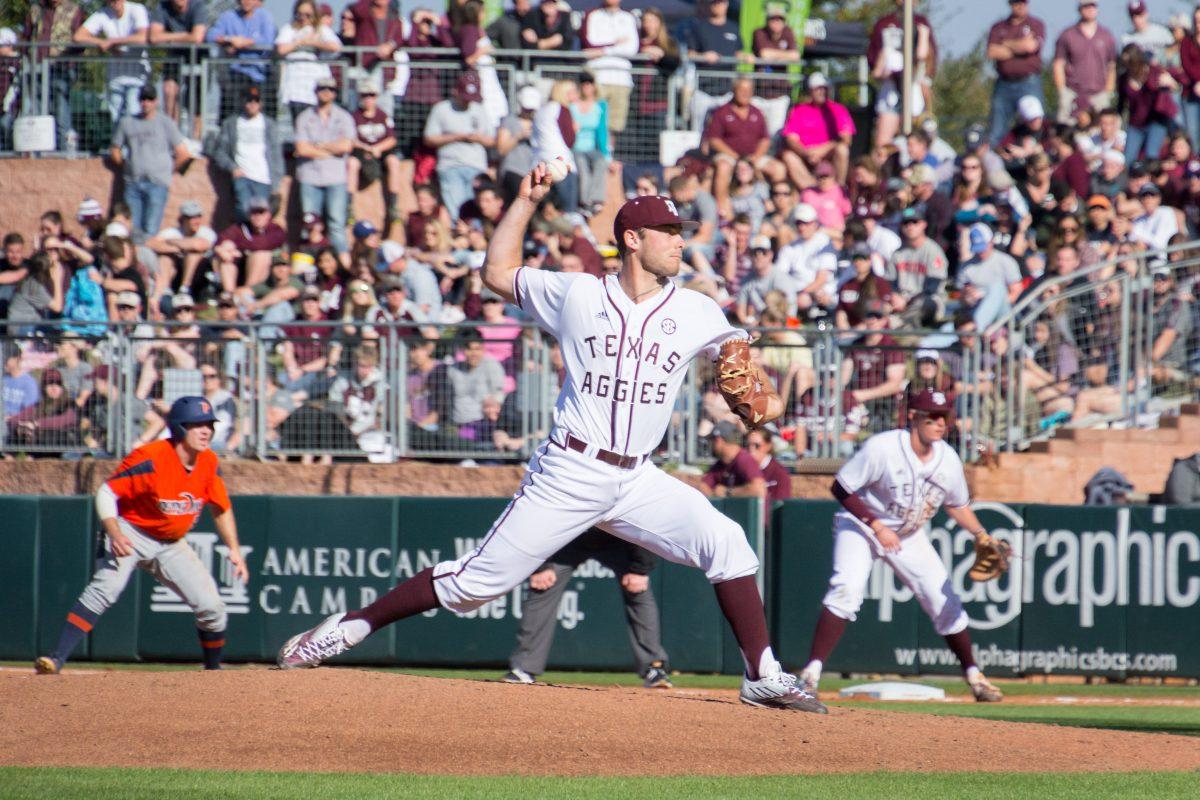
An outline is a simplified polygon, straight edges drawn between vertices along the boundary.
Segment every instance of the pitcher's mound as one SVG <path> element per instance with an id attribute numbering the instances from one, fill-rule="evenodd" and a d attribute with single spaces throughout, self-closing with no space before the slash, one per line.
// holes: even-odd
<path id="1" fill-rule="evenodd" d="M 211 673 L 118 671 L 56 676 L 0 673 L 0 763 L 15 765 L 74 765 L 304 771 L 404 772 L 434 774 L 627 775 L 824 773 L 881 770 L 944 771 L 1113 771 L 1200 769 L 1200 747 L 1194 738 L 919 715 L 862 708 L 832 708 L 827 716 L 756 709 L 740 704 L 733 692 L 667 691 L 519 685 L 415 677 L 365 670 L 327 668 L 286 673 L 264 668 Z"/>

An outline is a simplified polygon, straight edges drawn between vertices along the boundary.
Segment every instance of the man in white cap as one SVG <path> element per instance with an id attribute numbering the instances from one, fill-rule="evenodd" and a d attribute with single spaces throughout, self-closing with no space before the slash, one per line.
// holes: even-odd
<path id="1" fill-rule="evenodd" d="M 204 212 L 200 203 L 189 199 L 180 205 L 178 226 L 162 230 L 158 235 L 147 241 L 146 245 L 158 255 L 158 273 L 154 288 L 155 308 L 160 305 L 158 300 L 165 293 L 169 294 L 174 290 L 191 294 L 199 267 L 203 259 L 210 255 L 218 237 L 215 231 L 204 223 Z M 178 275 L 180 281 L 174 282 Z"/>
<path id="2" fill-rule="evenodd" d="M 517 92 L 517 113 L 505 117 L 497 131 L 496 147 L 501 158 L 498 170 L 502 192 L 506 205 L 516 196 L 522 178 L 532 170 L 534 162 L 534 152 L 532 144 L 533 122 L 534 114 L 543 104 L 539 90 L 534 85 L 526 85 Z"/>
<path id="3" fill-rule="evenodd" d="M 1137 198 L 1142 207 L 1142 213 L 1134 220 L 1131 235 L 1132 240 L 1146 244 L 1149 248 L 1157 250 L 1165 249 L 1172 238 L 1179 232 L 1178 214 L 1176 209 L 1163 205 L 1162 191 L 1154 182 L 1148 182 L 1139 189 Z"/>
<path id="4" fill-rule="evenodd" d="M 789 178 L 797 187 L 806 188 L 814 184 L 812 171 L 819 162 L 828 161 L 833 164 L 838 182 L 845 183 L 849 165 L 850 147 L 856 128 L 847 108 L 831 99 L 829 82 L 821 72 L 815 72 L 808 78 L 809 102 L 798 104 L 792 109 L 782 130 L 783 142 L 779 155 L 787 169 Z"/>
<path id="5" fill-rule="evenodd" d="M 770 238 L 759 234 L 750 240 L 751 264 L 751 272 L 742 281 L 737 294 L 735 312 L 738 320 L 742 325 L 755 325 L 759 316 L 766 307 L 766 296 L 768 292 L 775 290 L 781 291 L 790 301 L 796 296 L 797 288 L 790 275 L 774 267 L 774 253 Z"/>
<path id="6" fill-rule="evenodd" d="M 1142 0 L 1134 0 L 1128 3 L 1127 9 L 1131 22 L 1132 29 L 1121 36 L 1121 49 L 1130 44 L 1136 44 L 1149 55 L 1151 61 L 1163 65 L 1165 49 L 1176 44 L 1174 38 L 1168 27 L 1151 21 L 1148 5 Z"/>
<path id="7" fill-rule="evenodd" d="M 398 220 L 400 215 L 398 201 L 401 186 L 400 159 L 396 151 L 397 143 L 392 120 L 378 105 L 379 86 L 374 80 L 364 79 L 358 85 L 359 108 L 353 113 L 354 129 L 354 148 L 347 161 L 347 184 L 349 192 L 355 196 L 360 188 L 367 189 L 378 180 L 383 186 L 387 221 L 389 225 Z"/>
<path id="8" fill-rule="evenodd" d="M 790 277 L 796 288 L 796 305 L 799 313 L 809 316 L 819 316 L 822 312 L 831 308 L 836 303 L 834 278 L 837 268 L 837 252 L 828 235 L 821 230 L 816 209 L 808 203 L 802 203 L 797 206 L 793 216 L 799 236 L 780 251 L 775 263 L 775 270 Z"/>

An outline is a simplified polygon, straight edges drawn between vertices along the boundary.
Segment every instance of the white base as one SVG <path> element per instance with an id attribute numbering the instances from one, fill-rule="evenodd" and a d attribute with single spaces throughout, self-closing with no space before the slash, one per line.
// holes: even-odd
<path id="1" fill-rule="evenodd" d="M 923 684 L 894 681 L 884 681 L 850 686 L 840 690 L 839 696 L 845 698 L 866 698 L 889 701 L 922 701 L 945 700 L 945 691 L 940 688 Z"/>

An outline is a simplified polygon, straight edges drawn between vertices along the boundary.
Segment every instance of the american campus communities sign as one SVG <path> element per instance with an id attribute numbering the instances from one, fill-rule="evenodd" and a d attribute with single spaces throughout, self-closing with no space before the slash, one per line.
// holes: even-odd
<path id="1" fill-rule="evenodd" d="M 976 585 L 965 576 L 972 561 L 972 537 L 943 515 L 934 518 L 930 536 L 967 608 L 980 663 L 993 674 L 1051 673 L 1200 676 L 1200 511 L 1157 507 L 1108 509 L 979 503 L 974 507 L 993 534 L 1014 544 L 1012 571 L 999 581 Z M 187 540 L 214 576 L 231 616 L 226 650 L 231 659 L 270 660 L 282 640 L 331 613 L 362 606 L 422 569 L 473 550 L 505 504 L 503 499 L 237 497 L 234 504 L 252 579 L 248 586 L 235 581 L 207 515 Z M 0 579 L 17 588 L 14 613 L 0 620 L 0 657 L 24 659 L 52 645 L 61 621 L 90 574 L 95 525 L 89 498 L 0 498 L 0 513 L 32 532 L 0 556 Z M 832 501 L 790 501 L 774 509 L 763 552 L 770 624 L 780 655 L 787 665 L 803 664 L 830 572 Z M 909 673 L 956 673 L 957 661 L 889 567 L 879 562 L 872 571 L 863 608 L 835 654 L 829 669 Z M 501 667 L 507 660 L 522 611 L 522 589 L 517 589 L 464 616 L 442 610 L 385 630 L 348 654 L 356 662 Z M 86 654 L 95 659 L 196 659 L 189 609 L 172 591 L 141 574 L 90 636 Z M 574 574 L 560 604 L 552 667 L 629 669 L 631 660 L 619 590 L 610 570 L 588 561 Z M 742 661 L 701 572 L 665 563 L 651 577 L 673 666 L 686 670 L 739 672 Z M 758 508 L 753 500 L 725 500 L 720 508 L 745 527 L 758 547 Z"/>

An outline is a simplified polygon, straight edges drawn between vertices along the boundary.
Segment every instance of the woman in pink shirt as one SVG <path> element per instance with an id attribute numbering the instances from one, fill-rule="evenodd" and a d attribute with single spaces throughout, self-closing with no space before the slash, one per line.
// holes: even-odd
<path id="1" fill-rule="evenodd" d="M 841 233 L 845 226 L 845 221 L 851 210 L 850 201 L 843 189 L 837 182 L 833 165 L 826 161 L 819 162 L 814 171 L 816 186 L 805 189 L 801 195 L 801 202 L 810 204 L 817 211 L 817 218 L 822 228 L 829 232 Z"/>

